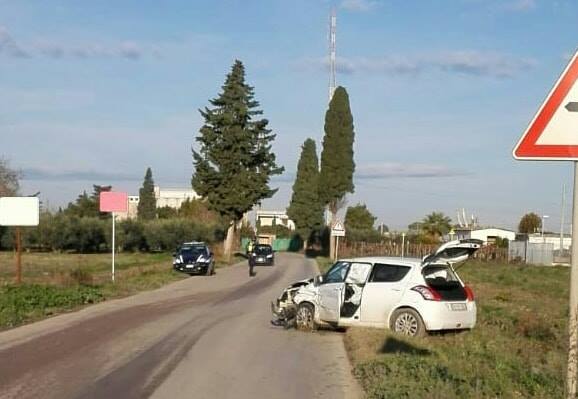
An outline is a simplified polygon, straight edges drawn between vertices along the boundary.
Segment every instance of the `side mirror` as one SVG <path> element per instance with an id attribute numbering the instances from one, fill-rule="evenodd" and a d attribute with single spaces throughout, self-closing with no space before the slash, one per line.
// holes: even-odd
<path id="1" fill-rule="evenodd" d="M 177 257 L 177 253 L 172 253 L 172 257 Z"/>
<path id="2" fill-rule="evenodd" d="M 318 286 L 319 285 L 323 283 L 323 275 L 317 275 L 314 279 L 314 285 Z"/>
<path id="3" fill-rule="evenodd" d="M 213 257 L 214 255 L 214 253 L 212 252 L 210 252 L 210 256 Z"/>

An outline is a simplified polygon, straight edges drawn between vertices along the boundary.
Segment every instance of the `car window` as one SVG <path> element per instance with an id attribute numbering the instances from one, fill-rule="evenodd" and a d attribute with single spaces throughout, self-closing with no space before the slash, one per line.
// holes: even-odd
<path id="1" fill-rule="evenodd" d="M 268 245 L 258 245 L 257 247 L 256 245 L 254 252 L 259 255 L 264 255 L 271 254 L 272 252 L 272 247 Z"/>
<path id="2" fill-rule="evenodd" d="M 338 262 L 333 265 L 325 275 L 324 280 L 323 278 L 323 283 L 335 283 L 344 282 L 350 265 L 348 262 Z"/>
<path id="3" fill-rule="evenodd" d="M 408 273 L 411 268 L 407 266 L 396 265 L 382 264 L 376 263 L 374 266 L 371 278 L 370 279 L 371 282 L 397 282 L 402 280 Z"/>
<path id="4" fill-rule="evenodd" d="M 181 256 L 182 255 L 191 256 L 196 257 L 194 256 L 204 255 L 208 255 L 208 251 L 206 247 L 200 246 L 191 246 L 189 247 L 182 247 L 180 251 Z"/>
<path id="5" fill-rule="evenodd" d="M 346 282 L 352 284 L 365 284 L 368 276 L 371 270 L 371 263 L 352 263 L 346 278 Z"/>

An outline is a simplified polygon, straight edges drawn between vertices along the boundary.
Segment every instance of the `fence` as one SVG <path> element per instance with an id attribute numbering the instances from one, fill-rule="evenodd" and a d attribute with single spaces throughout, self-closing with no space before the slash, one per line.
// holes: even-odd
<path id="1" fill-rule="evenodd" d="M 510 241 L 508 251 L 508 261 L 511 262 L 532 264 L 539 265 L 552 265 L 554 262 L 554 244 L 550 243 L 533 243 L 525 241 Z M 563 263 L 562 261 L 557 263 Z"/>
<path id="2" fill-rule="evenodd" d="M 398 257 L 402 256 L 402 249 L 401 245 L 386 243 L 349 242 L 339 246 L 339 258 L 365 256 L 385 256 Z M 483 261 L 508 262 L 508 249 L 504 248 L 500 248 L 493 246 L 485 246 L 475 253 L 473 258 Z M 418 244 L 410 244 L 405 245 L 403 256 L 410 258 L 421 258 L 434 252 L 440 245 Z"/>

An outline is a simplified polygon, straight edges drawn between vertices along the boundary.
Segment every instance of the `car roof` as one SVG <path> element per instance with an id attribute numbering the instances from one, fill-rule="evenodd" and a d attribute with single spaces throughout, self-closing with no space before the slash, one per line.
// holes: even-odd
<path id="1" fill-rule="evenodd" d="M 182 246 L 205 246 L 207 245 L 203 242 L 185 242 L 180 245 Z"/>
<path id="2" fill-rule="evenodd" d="M 411 267 L 418 266 L 422 265 L 422 259 L 418 258 L 396 257 L 372 256 L 367 257 L 360 257 L 352 258 L 340 259 L 340 261 L 354 262 L 366 263 L 370 263 L 374 264 L 376 263 L 391 264 L 411 266 Z"/>

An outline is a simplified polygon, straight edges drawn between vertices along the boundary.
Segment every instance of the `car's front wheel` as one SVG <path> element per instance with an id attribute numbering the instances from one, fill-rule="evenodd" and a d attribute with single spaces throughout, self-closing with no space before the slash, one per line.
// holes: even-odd
<path id="1" fill-rule="evenodd" d="M 392 316 L 390 326 L 391 330 L 397 333 L 409 336 L 423 336 L 426 332 L 424 323 L 419 314 L 414 310 L 409 308 L 397 309 Z"/>
<path id="2" fill-rule="evenodd" d="M 316 324 L 314 318 L 314 308 L 312 304 L 308 303 L 301 303 L 298 307 L 296 315 L 296 326 L 298 330 L 305 331 L 312 331 L 316 329 Z"/>

